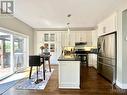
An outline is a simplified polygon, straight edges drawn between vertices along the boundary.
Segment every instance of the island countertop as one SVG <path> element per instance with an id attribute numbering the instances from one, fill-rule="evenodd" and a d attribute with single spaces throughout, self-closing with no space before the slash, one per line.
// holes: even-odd
<path id="1" fill-rule="evenodd" d="M 58 61 L 80 61 L 80 58 L 74 54 L 69 54 L 71 55 L 61 55 L 58 59 Z"/>

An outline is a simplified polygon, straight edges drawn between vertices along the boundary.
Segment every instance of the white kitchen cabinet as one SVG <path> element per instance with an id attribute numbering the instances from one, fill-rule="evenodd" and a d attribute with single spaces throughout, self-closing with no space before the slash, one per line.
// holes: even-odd
<path id="1" fill-rule="evenodd" d="M 75 32 L 71 31 L 70 34 L 66 31 L 62 31 L 64 32 L 61 32 L 61 39 L 62 43 L 60 44 L 64 47 L 65 46 L 75 46 L 75 40 L 76 42 L 75 35 L 76 35 Z"/>
<path id="2" fill-rule="evenodd" d="M 68 89 L 66 88 L 73 89 L 79 89 L 80 87 L 80 61 L 59 61 L 59 88 L 65 88 Z"/>
<path id="3" fill-rule="evenodd" d="M 97 54 L 88 54 L 88 66 L 92 66 L 97 69 Z"/>
<path id="4" fill-rule="evenodd" d="M 75 32 L 71 31 L 70 34 L 70 46 L 75 46 L 75 40 L 76 42 L 75 37 Z"/>
<path id="5" fill-rule="evenodd" d="M 51 60 L 51 64 L 57 64 L 57 60 L 60 55 L 62 51 L 61 44 L 62 43 L 61 40 L 61 32 L 59 31 L 36 31 L 36 39 L 37 37 L 36 42 L 36 50 L 35 54 L 38 54 L 38 56 L 41 52 L 40 48 L 43 44 L 43 47 L 46 42 L 48 45 L 49 50 L 51 55 L 50 62 Z"/>
<path id="6" fill-rule="evenodd" d="M 91 66 L 89 67 L 93 66 L 93 54 L 88 54 L 88 66 Z"/>
<path id="7" fill-rule="evenodd" d="M 98 36 L 101 36 L 106 34 L 111 33 L 115 31 L 116 31 L 117 19 L 117 15 L 118 14 L 114 13 L 107 18 L 98 24 Z"/>
<path id="8" fill-rule="evenodd" d="M 86 38 L 87 46 L 90 46 L 88 47 L 92 46 L 92 31 L 87 31 L 86 34 Z"/>
<path id="9" fill-rule="evenodd" d="M 97 54 L 93 54 L 92 57 L 93 55 L 93 63 L 92 63 L 94 68 L 98 69 L 97 68 Z"/>
<path id="10" fill-rule="evenodd" d="M 81 40 L 81 36 L 80 38 L 81 35 L 81 33 L 80 35 L 81 31 L 78 32 L 78 31 L 73 32 L 75 33 L 75 42 L 80 42 Z"/>
<path id="11" fill-rule="evenodd" d="M 92 44 L 92 31 L 71 31 L 70 33 L 70 37 L 69 39 L 68 32 L 67 31 L 63 31 L 61 36 L 62 46 L 75 46 L 75 42 L 87 42 L 88 43 L 87 46 L 91 46 Z"/>
<path id="12" fill-rule="evenodd" d="M 98 39 L 97 30 L 93 30 L 92 33 L 92 45 L 93 47 L 97 47 L 97 43 Z"/>
<path id="13" fill-rule="evenodd" d="M 69 44 L 68 40 L 69 41 L 67 33 L 67 31 L 63 31 L 61 37 L 61 41 L 64 43 L 60 44 L 64 47 L 64 46 L 68 46 L 69 45 L 68 42 Z"/>
<path id="14" fill-rule="evenodd" d="M 76 30 L 75 35 L 75 42 L 87 42 L 87 46 L 91 46 L 92 44 L 92 31 L 81 31 L 77 32 Z"/>

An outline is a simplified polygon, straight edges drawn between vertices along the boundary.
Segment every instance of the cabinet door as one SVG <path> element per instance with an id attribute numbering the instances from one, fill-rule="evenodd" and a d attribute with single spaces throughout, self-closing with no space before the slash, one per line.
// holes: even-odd
<path id="1" fill-rule="evenodd" d="M 110 33 L 114 32 L 115 30 L 116 32 L 117 20 L 117 15 L 118 14 L 114 13 L 100 23 L 98 25 L 98 36 L 104 35 Z"/>
<path id="2" fill-rule="evenodd" d="M 80 41 L 83 42 L 87 42 L 87 37 L 86 39 L 87 35 L 87 32 L 85 31 L 80 31 Z"/>
<path id="3" fill-rule="evenodd" d="M 92 67 L 97 68 L 97 55 L 95 54 L 89 54 L 88 58 L 89 66 L 94 66 Z"/>
<path id="4" fill-rule="evenodd" d="M 92 46 L 97 47 L 97 38 L 98 40 L 97 31 L 95 30 L 93 31 L 92 32 Z"/>
<path id="5" fill-rule="evenodd" d="M 88 31 L 87 33 L 86 31 L 86 38 L 87 46 L 92 46 L 92 31 Z"/>
<path id="6" fill-rule="evenodd" d="M 67 31 L 63 31 L 62 33 L 61 31 L 61 43 L 62 41 L 61 45 L 62 47 L 67 46 L 69 46 L 69 37 Z"/>
<path id="7" fill-rule="evenodd" d="M 36 43 L 37 45 L 36 50 L 37 50 L 36 54 L 40 54 L 41 52 L 40 48 L 43 44 L 43 47 L 45 43 L 48 44 L 48 47 L 51 54 L 51 59 L 50 57 L 51 64 L 57 64 L 57 60 L 61 53 L 61 34 L 62 33 L 53 31 L 49 31 L 43 32 L 45 31 L 41 32 L 43 31 L 37 31 L 37 35 L 36 36 L 37 40 Z"/>
<path id="8" fill-rule="evenodd" d="M 88 64 L 89 66 L 93 66 L 93 56 L 94 55 L 90 54 L 88 56 Z"/>
<path id="9" fill-rule="evenodd" d="M 80 32 L 76 31 L 75 32 L 75 42 L 80 42 Z"/>
<path id="10" fill-rule="evenodd" d="M 93 54 L 93 67 L 97 69 L 97 54 Z"/>
<path id="11" fill-rule="evenodd" d="M 105 30 L 105 26 L 104 22 L 100 22 L 102 23 L 98 24 L 98 30 L 97 28 L 98 36 L 104 35 L 106 31 L 105 32 L 106 28 Z"/>
<path id="12" fill-rule="evenodd" d="M 62 41 L 61 45 L 62 47 L 67 46 L 74 46 L 75 40 L 75 35 L 72 31 L 69 33 L 66 31 L 65 31 L 61 33 L 61 41 Z"/>
<path id="13" fill-rule="evenodd" d="M 70 46 L 75 46 L 75 33 L 76 32 L 72 31 L 70 33 Z"/>

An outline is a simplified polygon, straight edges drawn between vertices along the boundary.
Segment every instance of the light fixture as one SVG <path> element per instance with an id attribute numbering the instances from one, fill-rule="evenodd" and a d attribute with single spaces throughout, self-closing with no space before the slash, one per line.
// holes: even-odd
<path id="1" fill-rule="evenodd" d="M 70 23 L 67 23 L 67 31 L 70 32 L 70 25 L 69 27 Z"/>
<path id="2" fill-rule="evenodd" d="M 70 34 L 71 30 L 70 29 L 70 23 L 68 22 L 67 25 L 68 38 L 69 42 L 68 40 L 68 44 L 70 47 Z M 67 16 L 68 20 L 69 20 L 69 19 L 71 16 L 71 14 L 68 14 Z"/>

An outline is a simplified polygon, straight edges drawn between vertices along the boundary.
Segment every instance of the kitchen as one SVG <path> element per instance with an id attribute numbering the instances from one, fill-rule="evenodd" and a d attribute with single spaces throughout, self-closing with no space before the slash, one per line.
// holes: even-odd
<path id="1" fill-rule="evenodd" d="M 50 31 L 46 31 L 36 30 L 36 36 L 37 40 L 36 42 L 38 43 L 36 47 L 37 49 L 38 54 L 40 45 L 44 43 L 48 43 L 50 47 L 50 40 L 46 42 L 43 42 L 42 37 L 45 39 L 44 35 L 47 34 L 52 35 L 50 34 L 54 34 L 55 43 L 54 48 L 54 52 L 56 52 L 55 57 L 51 51 L 51 53 L 54 57 L 51 58 L 51 63 L 58 64 L 59 66 L 59 88 L 69 88 L 75 88 L 80 89 L 80 64 L 85 64 L 90 67 L 94 67 L 97 70 L 98 74 L 102 75 L 106 79 L 113 85 L 116 84 L 116 76 L 117 76 L 116 72 L 117 66 L 116 68 L 117 60 L 116 55 L 117 50 L 116 46 L 117 40 L 117 14 L 118 13 L 114 12 L 104 20 L 103 21 L 99 23 L 97 28 L 86 28 L 74 30 L 72 27 L 69 31 L 64 29 L 60 31 L 58 30 Z M 109 35 L 109 38 L 105 39 L 105 43 L 102 47 L 101 45 L 101 49 L 106 48 L 105 51 L 105 55 L 106 53 L 106 52 L 111 54 L 108 54 L 112 56 L 114 55 L 115 65 L 114 69 L 107 69 L 111 67 L 110 66 L 106 67 L 100 67 L 99 65 L 99 61 L 96 60 L 102 60 L 100 59 L 99 59 L 99 55 L 98 53 L 101 51 L 99 49 L 99 39 L 106 37 L 107 36 L 108 37 Z M 72 72 L 77 72 L 77 75 L 73 76 L 71 76 L 74 73 Z M 70 67 L 71 67 L 75 67 L 73 69 L 69 71 Z M 115 35 L 113 39 L 112 38 L 113 36 L 110 37 L 110 35 Z M 106 69 L 109 72 L 105 71 L 102 71 Z M 66 80 L 66 81 L 64 85 L 64 79 Z M 70 87 L 69 86 L 69 84 L 65 84 L 68 83 L 70 82 Z M 110 46 L 114 43 L 113 47 Z M 67 79 L 73 79 L 71 80 L 69 80 L 67 81 Z M 84 56 L 79 56 L 79 54 L 81 55 L 83 55 Z M 110 53 L 110 52 L 113 52 L 114 50 L 114 53 Z M 71 83 L 71 81 L 73 81 L 73 83 Z M 75 83 L 76 81 L 77 83 L 76 85 Z M 47 39 L 50 39 L 50 35 L 49 38 Z M 98 57 L 97 58 L 97 53 L 98 55 Z M 100 44 L 104 42 L 100 42 L 101 43 Z M 77 52 L 81 52 L 81 54 L 80 53 Z M 106 58 L 105 56 L 104 60 Z M 53 60 L 54 58 L 55 60 L 55 61 Z M 68 66 L 70 66 L 69 67 L 65 67 Z M 98 69 L 102 68 L 101 69 L 101 70 Z M 61 78 L 62 76 L 63 78 L 63 79 Z M 108 63 L 110 62 L 109 60 Z M 75 62 L 75 66 L 74 64 Z M 62 69 L 63 67 L 63 71 Z M 74 80 L 75 78 L 75 82 Z"/>
<path id="2" fill-rule="evenodd" d="M 78 67 L 72 70 L 78 73 L 77 74 L 75 77 L 75 78 L 72 78 L 73 79 L 76 79 L 76 76 L 77 76 L 77 80 L 74 81 L 79 81 L 78 82 L 77 86 L 73 87 L 76 88 L 81 88 L 79 87 L 80 83 L 80 63 L 85 64 L 86 64 L 90 67 L 95 67 L 93 68 L 97 69 L 97 62 L 98 44 L 97 44 L 99 36 L 101 36 L 114 33 L 116 30 L 116 13 L 113 13 L 103 21 L 102 22 L 98 24 L 98 28 L 92 28 L 80 29 L 77 31 L 72 30 L 74 29 L 70 29 L 69 33 L 64 29 L 60 31 L 59 30 L 55 31 L 46 31 L 36 30 L 35 36 L 36 34 L 36 43 L 38 43 L 36 47 L 38 49 L 36 49 L 39 54 L 40 50 L 39 48 L 41 44 L 48 43 L 50 48 L 51 43 L 54 43 L 54 51 L 50 53 L 52 54 L 51 63 L 58 64 L 59 66 L 59 78 L 60 79 L 60 76 L 63 77 L 64 79 L 66 75 L 67 76 L 68 73 L 71 79 L 72 75 L 70 76 L 73 72 L 70 72 L 70 74 L 69 74 L 69 68 L 72 67 Z M 51 37 L 50 39 L 51 34 L 54 34 L 54 42 L 50 41 Z M 76 58 L 78 57 L 76 56 L 80 54 L 84 56 L 79 56 L 81 58 Z M 65 67 L 67 64 L 65 63 L 71 63 L 69 64 L 68 65 L 70 67 Z M 45 38 L 44 34 L 48 34 L 47 38 Z M 44 40 L 44 39 L 49 39 L 46 43 Z M 113 50 L 115 50 L 115 47 L 112 47 Z M 79 52 L 83 53 L 82 54 L 78 53 Z M 64 73 L 63 75 L 62 73 L 63 70 Z M 63 85 L 63 88 L 66 88 L 66 86 L 64 87 Z M 84 50 L 82 51 L 78 51 L 79 50 Z M 110 82 L 113 82 L 111 79 Z M 64 67 L 66 69 L 64 71 Z M 110 75 L 108 76 L 112 76 L 114 75 Z M 71 89 L 74 85 L 71 88 L 71 84 L 70 87 Z M 102 33 L 99 32 L 102 31 Z M 115 38 L 114 38 L 114 39 L 118 40 Z M 74 62 L 75 64 L 75 66 L 74 66 Z M 62 67 L 63 67 L 63 69 L 62 71 Z M 65 72 L 66 71 L 68 72 L 65 73 Z M 62 88 L 61 85 L 60 88 Z M 80 60 L 83 59 L 82 61 Z M 78 61 L 78 64 L 76 64 L 77 63 Z M 70 79 L 67 77 L 65 78 L 67 78 Z M 54 52 L 54 56 L 53 54 Z M 74 56 L 74 60 L 73 58 Z M 108 79 L 110 79 L 109 77 Z M 59 82 L 61 81 L 59 80 Z M 64 39 L 66 40 L 63 40 Z M 115 43 L 114 44 L 115 46 Z M 77 54 L 76 53 L 77 51 Z M 84 61 L 86 62 L 83 62 Z M 76 63 L 75 62 L 76 61 Z"/>
<path id="3" fill-rule="evenodd" d="M 127 36 L 126 30 L 127 21 L 126 23 L 127 13 L 127 2 L 119 0 L 115 1 L 111 0 L 112 1 L 92 1 L 93 3 L 80 0 L 80 4 L 79 1 L 72 2 L 75 3 L 71 5 L 72 1 L 66 1 L 61 4 L 61 2 L 57 0 L 53 2 L 45 1 L 42 3 L 44 4 L 42 7 L 41 3 L 33 1 L 29 4 L 29 2 L 24 0 L 20 1 L 16 1 L 16 10 L 15 17 L 19 19 L 24 23 L 28 25 L 27 31 L 21 29 L 26 26 L 24 24 L 19 28 L 23 34 L 28 35 L 29 43 L 30 47 L 28 50 L 29 55 L 40 55 L 41 50 L 40 49 L 41 45 L 47 44 L 51 55 L 50 60 L 52 69 L 54 69 L 53 74 L 47 85 L 45 91 L 44 89 L 44 94 L 51 93 L 60 95 L 61 94 L 78 94 L 76 95 L 87 93 L 91 95 L 97 94 L 104 95 L 102 94 L 108 95 L 112 93 L 118 94 L 122 93 L 126 93 L 126 90 L 123 91 L 123 89 L 127 89 L 127 79 L 126 75 L 127 69 L 126 59 L 126 54 L 127 42 L 126 44 Z M 4 19 L 0 19 L 0 23 L 1 27 L 7 28 L 11 30 L 19 31 L 18 29 L 14 29 L 18 21 L 12 25 L 8 25 L 6 20 L 13 22 L 9 19 Z M 16 93 L 28 93 L 24 91 L 19 91 L 15 89 L 12 92 L 12 88 L 8 93 Z M 42 94 L 42 92 L 36 91 L 32 93 L 28 90 L 29 93 L 33 94 L 40 93 Z M 27 9 L 28 6 L 34 10 L 30 12 L 30 9 Z M 36 3 L 38 5 L 33 7 L 32 3 Z M 58 2 L 58 6 L 54 5 Z M 87 6 L 84 6 L 84 1 Z M 65 3 L 67 7 L 63 6 Z M 41 10 L 45 8 L 47 10 Z M 47 66 L 45 70 L 48 70 Z M 103 90 L 106 88 L 108 90 Z M 122 89 L 119 91 L 117 90 Z M 22 10 L 19 9 L 22 8 Z M 58 9 L 61 8 L 61 10 Z"/>

